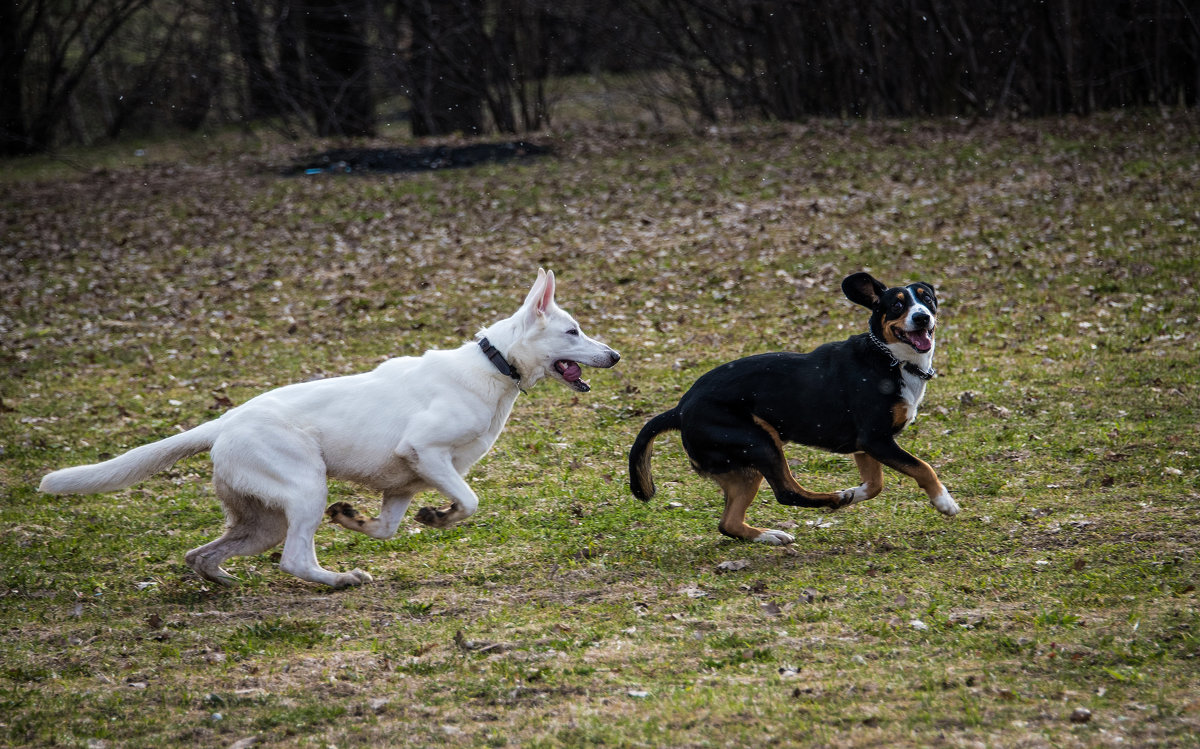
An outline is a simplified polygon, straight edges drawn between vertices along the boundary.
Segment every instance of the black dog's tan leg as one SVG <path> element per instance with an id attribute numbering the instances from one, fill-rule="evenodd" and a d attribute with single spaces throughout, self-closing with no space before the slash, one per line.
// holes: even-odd
<path id="1" fill-rule="evenodd" d="M 907 470 L 901 469 L 902 472 L 914 479 L 927 494 L 932 505 L 941 513 L 952 516 L 959 512 L 960 508 L 940 481 L 932 467 L 920 459 L 913 459 L 917 462 Z"/>
<path id="2" fill-rule="evenodd" d="M 887 466 L 914 479 L 927 494 L 932 505 L 940 512 L 949 516 L 956 515 L 961 509 L 940 481 L 934 469 L 926 462 L 908 453 L 893 442 L 869 450 L 873 458 Z"/>
<path id="3" fill-rule="evenodd" d="M 777 430 L 767 422 L 755 416 L 754 422 L 765 431 L 770 440 L 770 444 L 759 445 L 755 456 L 760 458 L 756 464 L 775 494 L 777 501 L 787 506 L 824 507 L 834 511 L 842 505 L 844 492 L 814 492 L 806 489 L 798 483 L 788 464 L 783 448 L 783 442 Z"/>
<path id="4" fill-rule="evenodd" d="M 883 486 L 882 464 L 866 453 L 860 452 L 853 455 L 858 468 L 862 482 L 859 486 L 840 491 L 841 501 L 840 508 L 870 499 L 881 493 Z"/>
<path id="5" fill-rule="evenodd" d="M 745 523 L 745 516 L 756 495 L 763 478 L 762 474 L 752 470 L 730 472 L 713 477 L 723 490 L 725 497 L 725 508 L 719 526 L 720 533 L 730 537 L 774 545 L 785 545 L 790 544 L 795 540 L 791 535 L 778 530 L 758 528 Z"/>

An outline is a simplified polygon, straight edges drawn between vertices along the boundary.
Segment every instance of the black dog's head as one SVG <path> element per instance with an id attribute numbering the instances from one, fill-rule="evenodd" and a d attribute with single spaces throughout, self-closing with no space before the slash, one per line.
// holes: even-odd
<path id="1" fill-rule="evenodd" d="M 933 338 L 936 326 L 937 300 L 933 287 L 926 283 L 918 282 L 903 286 L 889 288 L 866 272 L 859 272 L 846 277 L 842 283 L 842 289 L 850 300 L 871 310 L 870 328 L 875 335 L 888 344 L 905 344 L 919 354 L 931 352 L 934 344 Z"/>

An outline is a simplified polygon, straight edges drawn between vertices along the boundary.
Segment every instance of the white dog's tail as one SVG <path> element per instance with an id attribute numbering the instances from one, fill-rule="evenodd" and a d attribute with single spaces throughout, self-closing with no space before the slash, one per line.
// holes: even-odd
<path id="1" fill-rule="evenodd" d="M 38 491 L 51 494 L 87 494 L 113 491 L 124 488 L 167 468 L 182 459 L 210 449 L 220 429 L 219 419 L 201 425 L 190 430 L 153 443 L 138 447 L 112 459 L 96 464 L 77 466 L 54 471 L 43 478 Z"/>

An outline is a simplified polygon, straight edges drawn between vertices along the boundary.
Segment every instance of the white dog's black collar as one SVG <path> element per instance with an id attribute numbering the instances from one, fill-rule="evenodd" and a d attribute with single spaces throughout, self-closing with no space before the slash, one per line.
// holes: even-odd
<path id="1" fill-rule="evenodd" d="M 489 360 L 499 372 L 511 378 L 518 383 L 520 383 L 521 377 L 519 373 L 489 341 L 485 336 L 477 341 L 478 345 Z"/>
<path id="2" fill-rule="evenodd" d="M 892 366 L 900 367 L 923 380 L 927 381 L 932 379 L 936 374 L 936 370 L 931 369 L 927 371 L 910 362 L 902 362 L 897 359 L 885 343 L 876 336 L 873 332 L 869 332 L 868 335 L 871 342 L 885 354 L 889 357 Z"/>

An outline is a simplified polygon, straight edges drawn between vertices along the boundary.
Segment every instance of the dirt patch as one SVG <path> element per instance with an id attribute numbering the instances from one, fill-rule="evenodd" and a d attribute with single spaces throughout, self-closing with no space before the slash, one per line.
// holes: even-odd
<path id="1" fill-rule="evenodd" d="M 482 163 L 511 161 L 547 155 L 551 152 L 548 147 L 524 141 L 476 144 L 458 146 L 435 146 L 416 148 L 355 148 L 335 149 L 297 159 L 284 173 L 289 176 L 329 173 L 343 174 L 362 173 L 397 173 L 427 171 L 475 166 Z"/>

